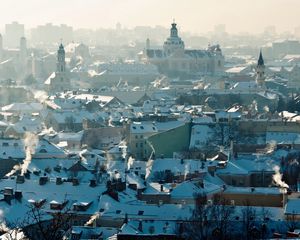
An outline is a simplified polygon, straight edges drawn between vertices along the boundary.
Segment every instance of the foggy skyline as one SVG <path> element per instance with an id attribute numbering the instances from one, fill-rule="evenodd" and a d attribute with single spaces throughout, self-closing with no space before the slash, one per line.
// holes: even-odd
<path id="1" fill-rule="evenodd" d="M 30 0 L 24 1 L 12 0 L 1 4 L 2 13 L 0 16 L 1 23 L 0 28 L 3 29 L 5 24 L 13 21 L 17 21 L 24 24 L 27 29 L 50 22 L 57 24 L 66 24 L 76 28 L 90 28 L 94 29 L 101 28 L 114 28 L 117 22 L 121 23 L 123 27 L 132 28 L 136 26 L 146 25 L 153 26 L 160 25 L 168 28 L 173 18 L 174 18 L 182 31 L 189 31 L 197 34 L 215 30 L 214 26 L 220 24 L 226 24 L 226 32 L 233 33 L 245 32 L 254 33 L 259 33 L 263 31 L 266 26 L 275 25 L 277 32 L 292 31 L 293 33 L 295 27 L 300 26 L 300 16 L 297 11 L 300 7 L 300 1 L 296 0 L 226 0 L 222 1 L 216 0 L 192 0 L 188 1 L 172 0 L 166 0 L 162 1 L 156 0 L 147 1 L 135 0 L 114 0 L 110 1 L 102 0 L 90 0 L 86 1 L 82 0 Z"/>

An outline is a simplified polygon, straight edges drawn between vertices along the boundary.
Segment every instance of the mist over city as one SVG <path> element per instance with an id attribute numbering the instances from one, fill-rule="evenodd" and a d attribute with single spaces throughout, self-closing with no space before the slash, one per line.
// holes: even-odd
<path id="1" fill-rule="evenodd" d="M 192 0 L 188 1 L 170 0 L 87 0 L 11 0 L 1 3 L 0 30 L 0 240 L 81 240 L 85 239 L 114 240 L 179 240 L 300 239 L 300 0 Z"/>

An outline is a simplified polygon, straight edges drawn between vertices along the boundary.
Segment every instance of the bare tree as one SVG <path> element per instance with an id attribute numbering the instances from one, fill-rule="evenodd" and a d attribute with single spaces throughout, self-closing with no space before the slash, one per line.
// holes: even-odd
<path id="1" fill-rule="evenodd" d="M 204 194 L 196 194 L 194 195 L 195 203 L 195 208 L 192 215 L 191 220 L 186 223 L 184 223 L 184 225 L 183 230 L 185 239 L 192 239 L 199 240 L 206 239 L 208 238 L 208 234 L 209 224 L 208 217 L 210 214 L 210 207 L 207 203 L 207 196 Z"/>
<path id="2" fill-rule="evenodd" d="M 254 224 L 256 220 L 257 216 L 256 210 L 251 206 L 250 207 L 249 202 L 247 202 L 242 210 L 242 224 L 244 236 L 247 240 L 252 238 L 255 229 L 255 225 Z"/>
<path id="3" fill-rule="evenodd" d="M 23 239 L 40 240 L 58 240 L 62 239 L 64 231 L 68 230 L 71 226 L 72 220 L 74 216 L 70 211 L 70 208 L 67 207 L 59 209 L 51 213 L 47 212 L 43 205 L 44 204 L 29 204 L 27 214 L 22 218 L 17 219 L 14 221 L 8 221 L 6 218 L 5 223 L 6 229 L 0 229 L 5 231 L 10 240 L 20 239 L 16 235 L 22 230 L 26 238 Z"/>
<path id="4" fill-rule="evenodd" d="M 218 194 L 214 196 L 213 200 L 213 204 L 211 210 L 211 219 L 214 223 L 214 227 L 213 232 L 216 238 L 221 239 L 227 239 L 230 232 L 228 231 L 229 229 L 230 223 L 233 219 L 233 215 L 235 211 L 235 207 L 231 205 L 229 201 L 224 198 L 221 194 Z"/>

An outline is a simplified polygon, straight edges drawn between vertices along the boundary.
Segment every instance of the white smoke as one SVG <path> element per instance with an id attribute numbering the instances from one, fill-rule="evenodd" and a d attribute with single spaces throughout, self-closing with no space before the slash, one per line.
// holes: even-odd
<path id="1" fill-rule="evenodd" d="M 270 141 L 267 146 L 266 149 L 266 154 L 269 154 L 274 152 L 274 150 L 276 150 L 277 145 L 276 141 Z"/>
<path id="2" fill-rule="evenodd" d="M 150 175 L 152 171 L 153 162 L 155 162 L 150 158 L 149 158 L 146 165 L 146 174 L 145 178 L 147 179 Z"/>
<path id="3" fill-rule="evenodd" d="M 33 91 L 34 97 L 36 99 L 41 102 L 41 103 L 45 101 L 48 97 L 47 93 L 45 91 L 37 90 L 35 91 Z"/>
<path id="4" fill-rule="evenodd" d="M 127 144 L 125 140 L 122 142 L 122 158 L 125 159 L 126 159 L 127 153 Z"/>
<path id="5" fill-rule="evenodd" d="M 114 127 L 113 122 L 113 118 L 110 114 L 108 121 L 108 126 L 110 127 Z"/>
<path id="6" fill-rule="evenodd" d="M 258 110 L 258 106 L 256 101 L 254 99 L 253 101 L 250 105 L 250 111 L 253 113 L 251 114 L 256 114 Z"/>
<path id="7" fill-rule="evenodd" d="M 12 176 L 15 172 L 21 169 L 22 168 L 18 165 L 15 165 L 12 170 L 8 173 L 5 175 L 8 177 Z"/>
<path id="8" fill-rule="evenodd" d="M 84 150 L 82 151 L 80 151 L 79 154 L 81 161 L 85 164 L 87 164 L 87 160 L 84 156 L 83 153 L 86 151 Z"/>
<path id="9" fill-rule="evenodd" d="M 130 168 L 133 164 L 134 162 L 134 158 L 130 156 L 127 161 L 127 170 L 130 170 Z"/>
<path id="10" fill-rule="evenodd" d="M 85 223 L 85 226 L 90 226 L 96 223 L 96 221 L 99 217 L 99 213 L 95 213 L 95 214 L 91 216 L 89 220 Z"/>
<path id="11" fill-rule="evenodd" d="M 25 135 L 25 137 L 23 141 L 24 143 L 25 152 L 26 156 L 24 160 L 23 159 L 23 163 L 21 166 L 21 175 L 25 175 L 24 174 L 27 170 L 30 163 L 32 159 L 32 154 L 36 153 L 35 152 L 35 150 L 38 144 L 38 136 L 33 133 L 29 132 L 26 132 Z"/>
<path id="12" fill-rule="evenodd" d="M 269 107 L 268 106 L 264 106 L 264 108 L 263 108 L 266 113 L 270 112 L 269 111 Z"/>
<path id="13" fill-rule="evenodd" d="M 184 179 L 185 181 L 187 177 L 187 176 L 190 172 L 191 168 L 190 170 L 191 167 L 190 164 L 186 163 L 185 166 Z"/>
<path id="14" fill-rule="evenodd" d="M 152 158 L 153 156 L 154 153 L 155 155 L 155 150 L 151 142 L 147 140 L 146 141 L 149 145 L 152 151 L 150 156 L 147 162 L 146 167 L 146 174 L 145 178 L 147 179 L 150 175 L 152 170 L 153 162 L 154 162 Z"/>
<path id="15" fill-rule="evenodd" d="M 282 179 L 282 174 L 280 172 L 280 167 L 278 166 L 276 166 L 272 169 L 276 172 L 275 173 L 273 176 L 273 180 L 277 186 L 284 188 L 289 188 L 288 184 L 285 183 Z"/>

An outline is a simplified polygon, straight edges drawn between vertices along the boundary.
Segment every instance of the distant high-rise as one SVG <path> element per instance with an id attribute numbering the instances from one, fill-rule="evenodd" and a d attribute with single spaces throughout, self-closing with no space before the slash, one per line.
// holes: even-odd
<path id="1" fill-rule="evenodd" d="M 51 45 L 55 43 L 61 39 L 65 42 L 71 42 L 73 39 L 73 28 L 64 24 L 58 25 L 54 25 L 51 23 L 46 23 L 48 24 L 38 26 L 31 31 L 32 42 L 36 44 L 47 44 Z"/>
<path id="2" fill-rule="evenodd" d="M 3 39 L 1 33 L 0 35 L 0 60 L 2 60 L 3 56 Z"/>
<path id="3" fill-rule="evenodd" d="M 147 38 L 146 43 L 146 50 L 150 49 L 150 40 L 151 39 Z"/>
<path id="4" fill-rule="evenodd" d="M 24 25 L 17 22 L 13 22 L 10 24 L 6 24 L 5 27 L 5 39 L 4 37 L 5 44 L 6 46 L 15 48 L 19 47 L 19 42 L 21 37 L 24 37 L 25 33 L 24 32 Z"/>
<path id="5" fill-rule="evenodd" d="M 21 61 L 25 61 L 25 60 L 27 56 L 27 44 L 26 39 L 25 37 L 21 37 L 20 40 L 20 57 Z"/>

